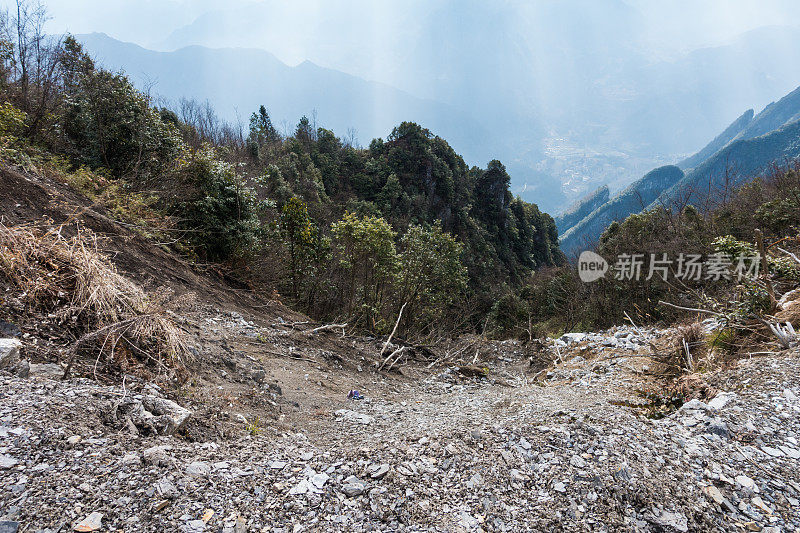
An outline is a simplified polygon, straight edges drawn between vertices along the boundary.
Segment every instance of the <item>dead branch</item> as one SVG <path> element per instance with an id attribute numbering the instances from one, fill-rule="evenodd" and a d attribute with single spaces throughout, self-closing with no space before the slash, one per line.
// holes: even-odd
<path id="1" fill-rule="evenodd" d="M 381 357 L 385 353 L 393 337 L 396 332 L 402 317 L 403 311 L 407 304 L 406 301 L 401 307 L 394 327 L 392 331 L 384 344 L 382 349 L 380 353 Z"/>
<path id="2" fill-rule="evenodd" d="M 348 323 L 344 323 L 342 324 L 330 324 L 321 326 L 308 331 L 309 335 L 315 334 L 320 332 L 329 331 L 341 328 L 343 337 L 345 333 L 345 329 L 348 325 Z"/>
<path id="3" fill-rule="evenodd" d="M 800 263 L 800 258 L 796 255 L 786 250 L 779 247 L 777 249 L 783 253 L 787 254 L 790 258 L 794 260 L 795 262 Z"/>
<path id="4" fill-rule="evenodd" d="M 761 258 L 762 268 L 762 273 L 766 289 L 770 297 L 771 304 L 774 310 L 776 303 L 775 292 L 769 274 L 769 265 L 764 242 L 763 234 L 759 228 L 754 231 L 756 237 L 756 241 Z"/>
<path id="5" fill-rule="evenodd" d="M 777 338 L 780 345 L 785 349 L 789 349 L 798 343 L 798 337 L 791 323 L 787 321 L 784 326 L 779 323 L 775 324 L 767 323 L 768 327 Z"/>
<path id="6" fill-rule="evenodd" d="M 399 360 L 405 351 L 411 349 L 407 346 L 403 346 L 389 354 L 383 362 L 378 369 L 379 371 L 384 368 L 387 363 L 394 358 L 394 359 L 387 369 L 387 371 L 391 369 Z"/>
<path id="7" fill-rule="evenodd" d="M 692 312 L 702 313 L 709 314 L 722 317 L 724 314 L 704 309 L 696 308 L 692 308 L 680 306 L 667 302 L 659 300 L 659 305 L 665 305 L 669 307 L 681 310 Z"/>

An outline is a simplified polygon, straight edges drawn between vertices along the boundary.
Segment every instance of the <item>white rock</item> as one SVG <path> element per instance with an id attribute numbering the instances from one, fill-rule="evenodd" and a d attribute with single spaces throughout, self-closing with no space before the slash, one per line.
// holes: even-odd
<path id="1" fill-rule="evenodd" d="M 709 410 L 710 406 L 706 404 L 698 399 L 695 398 L 685 403 L 681 406 L 680 411 L 705 410 Z"/>
<path id="2" fill-rule="evenodd" d="M 19 361 L 22 344 L 18 339 L 10 338 L 2 338 L 0 341 L 0 369 L 11 367 Z"/>
<path id="3" fill-rule="evenodd" d="M 186 473 L 191 476 L 198 477 L 203 477 L 208 476 L 211 470 L 209 464 L 201 461 L 195 461 L 186 466 Z"/>
<path id="4" fill-rule="evenodd" d="M 33 364 L 32 362 L 29 369 L 29 374 L 31 377 L 35 377 L 52 380 L 60 380 L 64 373 L 64 369 L 60 365 L 53 363 Z"/>
<path id="5" fill-rule="evenodd" d="M 162 420 L 167 422 L 166 427 L 162 428 L 163 434 L 169 435 L 180 429 L 192 415 L 191 411 L 170 400 L 150 395 L 144 395 L 142 399 L 142 406 L 155 415 L 163 417 Z"/>
<path id="6" fill-rule="evenodd" d="M 781 450 L 767 446 L 762 446 L 761 449 L 764 453 L 773 457 L 780 457 L 784 456 L 784 454 Z"/>
<path id="7" fill-rule="evenodd" d="M 379 465 L 375 465 L 369 468 L 370 476 L 374 479 L 380 479 L 384 477 L 388 473 L 390 468 L 388 464 L 383 464 Z"/>
<path id="8" fill-rule="evenodd" d="M 708 406 L 713 409 L 718 410 L 723 408 L 732 400 L 736 397 L 736 393 L 720 392 L 710 401 L 708 402 Z"/>
<path id="9" fill-rule="evenodd" d="M 581 456 L 577 455 L 573 455 L 570 460 L 570 463 L 573 467 L 578 468 L 583 468 L 586 466 L 586 462 Z"/>
<path id="10" fill-rule="evenodd" d="M 673 528 L 683 533 L 688 531 L 688 519 L 683 514 L 676 512 L 674 513 L 666 511 L 661 511 L 659 515 L 655 518 L 654 522 L 659 525 L 665 528 Z"/>
<path id="11" fill-rule="evenodd" d="M 0 469 L 9 469 L 13 467 L 18 464 L 17 460 L 7 455 L 0 455 Z"/>
<path id="12" fill-rule="evenodd" d="M 365 487 L 363 483 L 357 481 L 355 482 L 350 482 L 346 483 L 341 487 L 341 491 L 348 497 L 354 497 L 363 494 Z"/>
<path id="13" fill-rule="evenodd" d="M 755 492 L 759 492 L 758 487 L 752 479 L 745 475 L 736 476 L 735 480 L 738 484 L 747 489 L 753 490 Z"/>
<path id="14" fill-rule="evenodd" d="M 714 502 L 718 504 L 722 504 L 724 500 L 724 497 L 717 487 L 710 485 L 712 486 L 707 486 L 703 488 L 703 492 L 711 498 Z"/>
<path id="15" fill-rule="evenodd" d="M 310 480 L 313 485 L 319 489 L 323 488 L 325 484 L 330 478 L 326 473 L 319 473 L 314 475 Z"/>
<path id="16" fill-rule="evenodd" d="M 309 480 L 305 479 L 290 489 L 289 494 L 292 495 L 300 495 L 315 491 L 316 490 L 313 484 Z"/>
<path id="17" fill-rule="evenodd" d="M 335 412 L 335 415 L 345 421 L 357 423 L 365 425 L 371 424 L 374 420 L 374 418 L 368 415 L 347 409 L 340 409 Z"/>
<path id="18" fill-rule="evenodd" d="M 90 514 L 74 527 L 74 530 L 78 532 L 92 532 L 101 529 L 102 525 L 102 520 L 103 514 L 99 512 L 93 512 Z"/>

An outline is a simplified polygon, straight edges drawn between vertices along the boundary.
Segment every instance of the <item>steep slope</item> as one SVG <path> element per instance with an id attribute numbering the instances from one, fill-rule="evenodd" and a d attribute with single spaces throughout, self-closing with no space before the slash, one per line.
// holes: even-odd
<path id="1" fill-rule="evenodd" d="M 745 140 L 766 134 L 800 118 L 800 86 L 776 102 L 773 102 L 766 106 L 747 126 L 735 139 Z"/>
<path id="2" fill-rule="evenodd" d="M 691 171 L 677 183 L 667 189 L 653 202 L 652 206 L 662 203 L 672 202 L 701 204 L 707 200 L 716 196 L 728 188 L 739 185 L 750 180 L 769 169 L 771 165 L 783 165 L 800 157 L 800 121 L 794 121 L 768 134 L 753 138 L 736 140 Z"/>
<path id="3" fill-rule="evenodd" d="M 563 213 L 554 218 L 559 234 L 563 234 L 588 215 L 609 200 L 609 187 L 604 185 L 582 198 Z"/>
<path id="4" fill-rule="evenodd" d="M 574 226 L 563 234 L 560 244 L 563 251 L 569 257 L 583 248 L 591 247 L 597 240 L 608 225 L 615 221 L 623 220 L 631 214 L 639 212 L 656 199 L 661 192 L 675 184 L 684 177 L 683 171 L 675 165 L 667 165 L 653 170 L 632 184 L 613 199 L 603 204 Z"/>
<path id="5" fill-rule="evenodd" d="M 673 181 L 668 180 L 662 181 L 648 179 L 657 169 L 633 184 L 616 198 L 592 212 L 567 231 L 563 231 L 561 239 L 562 248 L 568 255 L 579 248 L 592 245 L 612 221 L 622 219 L 645 208 L 677 201 L 682 204 L 688 202 L 698 204 L 708 199 L 708 193 L 726 187 L 734 186 L 754 177 L 773 164 L 781 165 L 800 156 L 800 123 L 800 86 L 776 102 L 771 103 L 754 117 L 751 109 L 740 116 L 712 141 L 697 153 L 681 162 L 675 167 L 685 170 L 686 174 Z M 644 185 L 651 196 L 647 200 L 644 194 L 636 200 L 646 200 L 638 204 L 630 201 L 630 193 Z M 658 191 L 659 182 L 663 189 Z"/>
<path id="6" fill-rule="evenodd" d="M 688 158 L 682 161 L 676 165 L 685 170 L 693 168 L 704 161 L 737 137 L 752 122 L 754 115 L 753 109 L 749 109 L 739 117 L 719 135 L 701 150 Z"/>
<path id="7" fill-rule="evenodd" d="M 209 101 L 222 118 L 232 122 L 247 121 L 251 113 L 263 104 L 267 107 L 275 124 L 291 133 L 301 116 L 316 113 L 321 126 L 343 133 L 354 127 L 361 142 L 366 145 L 371 139 L 387 135 L 393 126 L 403 121 L 417 121 L 449 140 L 471 163 L 484 164 L 492 157 L 491 135 L 478 123 L 446 104 L 419 98 L 384 84 L 369 81 L 334 70 L 320 67 L 307 61 L 295 67 L 288 66 L 266 51 L 253 49 L 211 49 L 192 45 L 172 52 L 155 52 L 130 43 L 123 43 L 101 33 L 77 36 L 89 52 L 108 68 L 124 70 L 139 87 L 148 89 L 174 106 L 182 98 Z"/>

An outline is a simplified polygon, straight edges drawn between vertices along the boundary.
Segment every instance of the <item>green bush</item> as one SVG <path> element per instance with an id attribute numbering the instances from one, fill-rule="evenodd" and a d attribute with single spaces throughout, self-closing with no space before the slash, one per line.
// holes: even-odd
<path id="1" fill-rule="evenodd" d="M 254 249 L 260 227 L 256 211 L 256 199 L 252 190 L 243 186 L 232 165 L 220 160 L 213 149 L 205 148 L 181 160 L 177 173 L 181 186 L 186 192 L 187 199 L 176 202 L 177 214 L 182 221 L 181 225 L 189 231 L 189 238 L 201 256 L 209 260 L 226 260 L 243 256 Z"/>

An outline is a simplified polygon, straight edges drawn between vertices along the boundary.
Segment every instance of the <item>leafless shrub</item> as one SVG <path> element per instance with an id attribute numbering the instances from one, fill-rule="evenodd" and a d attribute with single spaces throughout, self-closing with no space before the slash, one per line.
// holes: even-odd
<path id="1" fill-rule="evenodd" d="M 142 363 L 151 363 L 167 374 L 182 374 L 188 353 L 183 333 L 168 315 L 162 301 L 148 296 L 138 285 L 121 275 L 98 251 L 96 237 L 86 230 L 79 229 L 74 237 L 64 237 L 64 226 L 44 232 L 28 225 L 8 227 L 0 224 L 0 276 L 21 292 L 22 298 L 30 313 L 46 313 L 56 318 L 63 327 L 80 337 L 70 350 L 69 368 L 78 352 L 90 351 L 96 355 L 94 371 L 102 358 L 122 369 Z"/>

